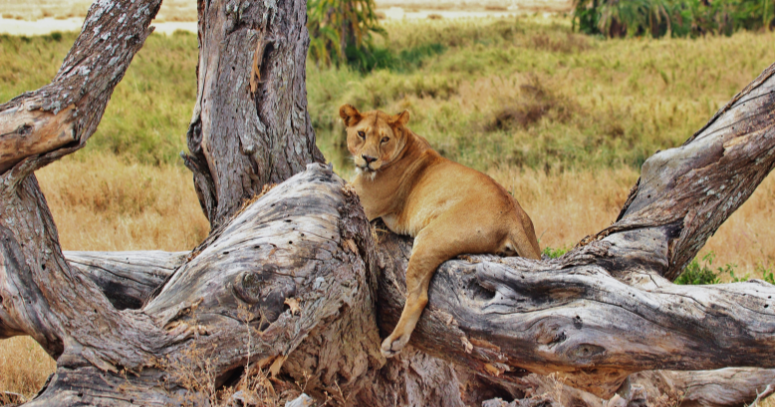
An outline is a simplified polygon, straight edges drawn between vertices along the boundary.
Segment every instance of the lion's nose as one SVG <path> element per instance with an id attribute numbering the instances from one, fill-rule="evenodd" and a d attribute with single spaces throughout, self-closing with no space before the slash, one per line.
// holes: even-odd
<path id="1" fill-rule="evenodd" d="M 366 155 L 362 155 L 362 158 L 366 161 L 367 165 L 372 163 L 373 162 L 377 160 L 375 157 L 373 157 Z"/>

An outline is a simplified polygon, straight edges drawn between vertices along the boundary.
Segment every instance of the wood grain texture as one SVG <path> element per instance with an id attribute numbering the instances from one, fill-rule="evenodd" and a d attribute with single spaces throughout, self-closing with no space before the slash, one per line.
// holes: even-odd
<path id="1" fill-rule="evenodd" d="M 73 126 L 73 105 L 55 114 L 39 110 L 31 109 L 30 102 L 26 101 L 15 107 L 0 111 L 0 174 L 26 157 L 47 152 L 77 141 Z"/>
<path id="2" fill-rule="evenodd" d="M 71 267 L 80 270 L 99 286 L 116 309 L 135 309 L 140 308 L 174 271 L 184 263 L 190 254 L 189 252 L 137 251 L 118 252 L 90 252 L 64 251 L 64 255 Z"/>
<path id="3" fill-rule="evenodd" d="M 423 315 L 411 342 L 415 347 L 435 356 L 463 364 L 482 374 L 517 381 L 529 371 L 545 374 L 560 371 L 565 383 L 608 399 L 630 373 L 640 370 L 667 369 L 698 370 L 729 366 L 749 366 L 772 367 L 775 362 L 769 350 L 772 345 L 775 316 L 771 309 L 775 286 L 759 281 L 711 286 L 677 286 L 658 276 L 650 276 L 653 285 L 634 287 L 615 279 L 600 266 L 588 264 L 581 248 L 573 257 L 540 263 L 518 258 L 470 257 L 474 261 L 452 260 L 441 266 L 431 284 L 429 309 Z M 381 255 L 380 320 L 383 333 L 390 332 L 403 306 L 403 270 L 411 252 L 409 240 L 385 233 L 377 247 Z"/>
<path id="4" fill-rule="evenodd" d="M 415 350 L 409 350 L 399 358 L 390 359 L 381 368 L 359 373 L 368 375 L 368 383 L 362 383 L 359 390 L 353 394 L 351 389 L 346 395 L 350 399 L 342 404 L 375 406 L 388 405 L 463 406 L 461 390 L 455 371 L 450 364 Z M 64 252 L 68 262 L 93 280 L 104 292 L 114 305 L 128 303 L 132 304 L 145 302 L 159 285 L 163 284 L 166 277 L 186 260 L 187 253 L 174 253 L 155 251 L 139 252 Z M 347 382 L 354 376 L 341 376 L 341 372 L 334 373 L 329 366 L 342 365 L 342 359 L 347 359 L 347 351 L 343 352 L 335 347 L 349 348 L 354 338 L 365 334 L 352 326 L 346 318 L 339 321 L 328 322 L 325 332 L 312 331 L 300 346 L 283 364 L 282 373 L 291 374 L 296 378 L 304 378 L 309 392 L 323 398 L 323 392 L 333 390 L 335 385 L 347 388 Z M 327 373 L 321 377 L 309 375 L 317 369 L 324 369 L 328 366 Z M 374 349 L 378 351 L 379 337 L 372 335 Z M 325 335 L 325 341 L 318 339 L 317 335 Z M 121 302 L 125 298 L 132 300 Z M 288 309 L 283 303 L 282 308 Z"/>
<path id="5" fill-rule="evenodd" d="M 302 0 L 284 1 L 253 1 L 218 0 L 206 2 L 199 0 L 199 36 L 198 95 L 187 137 L 190 154 L 184 156 L 187 166 L 194 172 L 194 181 L 202 207 L 212 226 L 217 227 L 235 213 L 243 202 L 260 193 L 264 185 L 278 183 L 303 170 L 308 163 L 325 161 L 315 144 L 315 136 L 307 110 L 306 83 L 306 57 L 309 40 L 306 24 L 306 2 Z"/>
<path id="6" fill-rule="evenodd" d="M 623 386 L 622 394 L 631 389 L 640 388 L 645 396 L 645 402 L 650 405 L 656 404 L 666 399 L 665 395 L 669 395 L 682 407 L 720 407 L 749 406 L 767 387 L 775 382 L 775 370 L 769 369 L 741 368 L 725 368 L 711 371 L 653 371 L 641 372 L 631 375 Z"/>
<path id="7" fill-rule="evenodd" d="M 354 399 L 361 405 L 393 405 L 397 399 L 399 405 L 456 405 L 462 396 L 464 405 L 480 405 L 485 401 L 498 397 L 504 400 L 529 400 L 536 395 L 551 395 L 551 401 L 562 406 L 601 407 L 608 405 L 608 400 L 569 386 L 563 376 L 544 376 L 535 374 L 494 376 L 482 376 L 472 372 L 463 364 L 452 373 L 447 364 L 426 354 L 412 349 L 402 355 L 401 359 L 392 359 L 374 375 L 372 386 L 364 388 Z M 684 407 L 695 406 L 729 407 L 750 404 L 768 384 L 775 383 L 775 369 L 726 368 L 717 370 L 693 371 L 643 371 L 630 375 L 617 391 L 627 403 L 643 402 L 653 405 L 670 402 Z M 88 270 L 80 266 L 104 291 L 108 298 L 115 297 L 114 293 L 148 291 L 148 281 L 156 281 L 159 273 L 176 267 L 181 260 L 181 253 L 150 252 L 64 252 L 71 264 L 92 264 Z M 116 279 L 114 284 L 98 284 L 122 274 L 132 275 L 131 279 Z M 308 346 L 319 346 L 319 341 L 312 340 Z M 294 363 L 291 358 L 284 366 Z"/>

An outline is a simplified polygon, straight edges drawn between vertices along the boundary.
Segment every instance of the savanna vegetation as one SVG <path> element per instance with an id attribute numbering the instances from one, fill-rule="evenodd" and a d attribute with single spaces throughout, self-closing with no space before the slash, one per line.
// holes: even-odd
<path id="1" fill-rule="evenodd" d="M 635 0 L 628 1 L 607 0 L 575 0 L 573 14 L 575 26 L 583 33 L 604 35 L 609 37 L 642 36 L 650 36 L 656 38 L 665 36 L 678 37 L 696 37 L 710 34 L 729 35 L 740 30 L 750 30 L 771 29 L 775 27 L 775 2 L 768 0 Z"/>
<path id="2" fill-rule="evenodd" d="M 313 57 L 308 60 L 307 81 L 309 108 L 321 150 L 345 179 L 353 176 L 337 108 L 349 102 L 364 110 L 375 108 L 390 112 L 411 111 L 410 128 L 427 138 L 443 155 L 488 173 L 516 196 L 533 220 L 545 253 L 555 255 L 614 220 L 645 159 L 657 150 L 677 146 L 705 123 L 719 107 L 775 60 L 775 32 L 741 31 L 729 36 L 654 39 L 648 38 L 607 39 L 575 33 L 571 18 L 527 16 L 511 19 L 448 20 L 440 19 L 417 22 L 383 22 L 386 35 L 371 35 L 369 54 L 353 63 L 330 64 Z M 195 196 L 188 171 L 180 163 L 179 152 L 185 149 L 185 134 L 195 97 L 196 35 L 180 32 L 170 36 L 152 35 L 117 88 L 97 132 L 84 150 L 37 172 L 66 250 L 190 249 L 208 234 L 208 227 Z M 773 279 L 775 233 L 770 226 L 775 219 L 775 179 L 769 177 L 746 204 L 722 226 L 683 278 L 683 283 L 710 283 L 747 278 Z M 0 36 L 0 101 L 49 83 L 75 38 L 73 33 L 34 37 Z M 30 396 L 40 387 L 54 364 L 28 338 L 16 338 L 0 347 L 0 388 Z M 31 365 L 33 372 L 16 371 Z"/>

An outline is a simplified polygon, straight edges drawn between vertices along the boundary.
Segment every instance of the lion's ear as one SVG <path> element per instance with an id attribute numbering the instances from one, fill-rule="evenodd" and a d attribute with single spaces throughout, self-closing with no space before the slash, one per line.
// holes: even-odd
<path id="1" fill-rule="evenodd" d="M 339 108 L 339 116 L 343 119 L 344 123 L 348 128 L 355 125 L 361 121 L 362 117 L 360 113 L 356 108 L 349 104 L 345 104 Z"/>
<path id="2" fill-rule="evenodd" d="M 403 126 L 407 124 L 409 120 L 410 116 L 409 112 L 405 109 L 404 111 L 396 115 L 390 117 L 389 122 L 392 125 L 399 126 Z"/>

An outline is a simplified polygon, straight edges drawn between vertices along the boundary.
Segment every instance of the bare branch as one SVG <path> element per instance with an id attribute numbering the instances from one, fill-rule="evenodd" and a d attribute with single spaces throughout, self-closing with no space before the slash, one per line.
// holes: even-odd
<path id="1" fill-rule="evenodd" d="M 16 185 L 32 171 L 82 147 L 96 129 L 114 88 L 123 77 L 132 59 L 152 30 L 148 28 L 151 20 L 159 9 L 161 0 L 143 1 L 102 1 L 94 3 L 90 9 L 81 32 L 54 79 L 51 83 L 35 91 L 23 94 L 0 106 L 0 173 L 4 173 L 2 179 L 6 185 Z M 7 172 L 12 166 L 18 166 L 17 171 Z"/>

